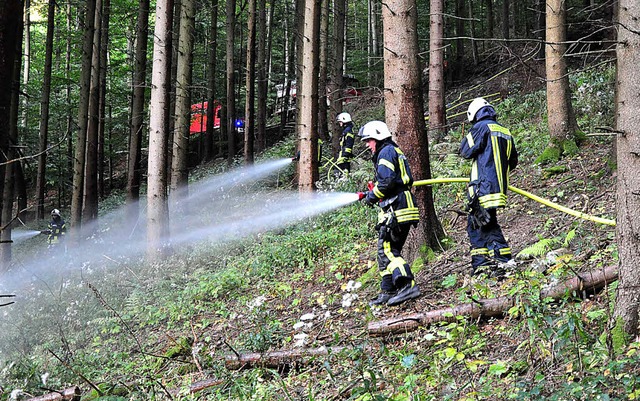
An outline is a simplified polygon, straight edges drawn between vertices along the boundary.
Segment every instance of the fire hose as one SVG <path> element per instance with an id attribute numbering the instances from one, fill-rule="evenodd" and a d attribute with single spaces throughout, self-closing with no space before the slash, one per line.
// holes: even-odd
<path id="1" fill-rule="evenodd" d="M 590 215 L 579 211 L 574 210 L 538 196 L 513 186 L 509 184 L 508 189 L 520 195 L 527 197 L 544 205 L 548 206 L 565 213 L 579 218 L 606 225 L 615 226 L 616 224 L 615 220 L 612 220 Z M 469 181 L 469 178 L 464 178 L 458 177 L 448 178 L 438 178 L 415 181 L 412 186 L 420 186 L 447 183 L 453 183 L 457 182 L 461 183 Z"/>

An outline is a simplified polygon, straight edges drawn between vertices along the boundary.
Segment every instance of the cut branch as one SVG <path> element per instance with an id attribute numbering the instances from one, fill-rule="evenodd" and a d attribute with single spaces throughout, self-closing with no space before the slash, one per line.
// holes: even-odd
<path id="1" fill-rule="evenodd" d="M 200 381 L 192 383 L 188 388 L 172 389 L 168 392 L 174 397 L 181 395 L 193 394 L 211 387 L 217 386 L 224 383 L 226 381 L 219 379 L 210 378 Z"/>
<path id="2" fill-rule="evenodd" d="M 315 358 L 319 356 L 326 356 L 332 354 L 338 353 L 346 349 L 350 349 L 353 347 L 321 347 L 313 349 L 283 350 L 264 353 L 251 353 L 235 355 L 228 355 L 225 359 L 225 365 L 227 369 L 234 370 L 254 368 L 258 367 L 276 369 L 295 364 L 298 365 L 305 365 L 311 362 Z"/>
<path id="3" fill-rule="evenodd" d="M 508 296 L 476 300 L 472 303 L 462 304 L 447 308 L 432 311 L 410 314 L 379 321 L 370 322 L 368 326 L 369 335 L 374 338 L 391 334 L 399 334 L 415 330 L 422 326 L 427 326 L 434 323 L 456 321 L 456 316 L 465 316 L 473 319 L 503 316 L 509 309 L 515 305 L 515 298 Z M 586 272 L 560 283 L 546 287 L 540 293 L 541 299 L 548 298 L 558 299 L 568 292 L 577 291 L 596 291 L 608 284 L 618 279 L 617 266 L 611 266 L 601 270 Z"/>
<path id="4" fill-rule="evenodd" d="M 51 401 L 64 400 L 79 401 L 81 398 L 81 391 L 79 387 L 75 386 L 66 389 L 60 392 L 54 392 L 44 395 L 33 398 L 28 399 L 25 401 Z"/>

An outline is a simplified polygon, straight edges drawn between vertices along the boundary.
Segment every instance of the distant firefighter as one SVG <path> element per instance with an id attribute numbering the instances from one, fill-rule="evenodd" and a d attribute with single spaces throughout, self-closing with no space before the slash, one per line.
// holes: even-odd
<path id="1" fill-rule="evenodd" d="M 351 163 L 353 157 L 354 137 L 353 128 L 354 124 L 350 114 L 346 112 L 343 112 L 337 115 L 336 120 L 341 131 L 340 144 L 340 152 L 336 160 L 336 164 L 343 174 L 350 173 Z"/>
<path id="2" fill-rule="evenodd" d="M 48 235 L 48 239 L 49 247 L 53 247 L 59 244 L 63 243 L 64 239 L 66 235 L 66 227 L 65 222 L 62 218 L 59 210 L 54 208 L 51 212 L 51 220 L 48 225 L 48 229 L 41 232 Z"/>

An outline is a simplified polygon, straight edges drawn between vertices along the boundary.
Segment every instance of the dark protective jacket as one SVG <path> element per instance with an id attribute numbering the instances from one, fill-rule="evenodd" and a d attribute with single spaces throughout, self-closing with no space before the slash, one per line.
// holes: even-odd
<path id="1" fill-rule="evenodd" d="M 391 139 L 387 139 L 378 143 L 378 147 L 372 158 L 376 173 L 376 181 L 373 189 L 367 192 L 367 201 L 372 204 L 380 201 L 380 206 L 385 212 L 391 209 L 394 211 L 397 222 L 403 224 L 419 222 L 419 212 L 413 195 L 410 191 L 413 181 L 408 161 L 403 153 Z"/>
<path id="2" fill-rule="evenodd" d="M 48 225 L 49 232 L 48 239 L 49 244 L 56 244 L 62 241 L 66 233 L 66 226 L 64 220 L 61 218 L 57 219 L 53 219 Z"/>
<path id="3" fill-rule="evenodd" d="M 353 152 L 354 142 L 355 136 L 353 132 L 353 124 L 354 123 L 350 122 L 345 124 L 342 131 L 340 142 L 340 152 L 336 163 L 342 163 L 351 161 L 353 157 Z"/>
<path id="4" fill-rule="evenodd" d="M 486 209 L 504 207 L 506 203 L 510 170 L 515 168 L 518 162 L 518 156 L 514 140 L 508 129 L 502 126 L 496 122 L 496 113 L 492 106 L 485 106 L 478 111 L 476 115 L 477 121 L 462 140 L 460 147 L 460 155 L 466 159 L 472 159 L 472 166 L 468 190 L 469 197 L 472 201 L 476 195 L 480 205 Z"/>

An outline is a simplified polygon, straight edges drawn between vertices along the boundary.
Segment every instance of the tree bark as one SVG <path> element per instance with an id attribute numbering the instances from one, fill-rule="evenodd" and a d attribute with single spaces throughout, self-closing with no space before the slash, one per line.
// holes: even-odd
<path id="1" fill-rule="evenodd" d="M 248 0 L 248 22 L 246 72 L 246 76 L 245 87 L 246 91 L 244 139 L 244 159 L 245 165 L 249 165 L 253 164 L 254 158 L 255 111 L 255 73 L 256 51 L 256 0 Z"/>
<path id="2" fill-rule="evenodd" d="M 45 42 L 45 61 L 43 75 L 43 81 L 41 99 L 39 134 L 39 152 L 36 183 L 36 217 L 39 221 L 44 218 L 44 210 L 46 179 L 46 163 L 47 155 L 45 151 L 48 145 L 49 115 L 51 84 L 52 64 L 53 42 L 55 26 L 55 0 L 49 0 L 47 18 L 47 30 Z"/>
<path id="3" fill-rule="evenodd" d="M 235 72 L 234 53 L 235 31 L 235 18 L 236 0 L 226 0 L 226 34 L 227 38 L 226 43 L 226 112 L 227 144 L 228 151 L 227 160 L 227 164 L 231 165 L 235 156 L 236 150 L 236 136 L 235 121 L 236 117 L 235 104 Z"/>
<path id="4" fill-rule="evenodd" d="M 80 401 L 81 397 L 81 391 L 79 387 L 75 386 L 63 390 L 59 392 L 54 392 L 44 395 L 32 398 L 24 401 L 59 401 L 57 400 L 66 401 Z"/>
<path id="5" fill-rule="evenodd" d="M 136 37 L 134 59 L 134 67 L 132 87 L 131 124 L 129 143 L 128 168 L 127 175 L 127 206 L 129 214 L 128 221 L 132 223 L 138 221 L 139 211 L 139 202 L 142 171 L 141 150 L 142 146 L 145 114 L 144 109 L 146 80 L 149 10 L 150 5 L 149 0 L 139 0 L 136 28 Z"/>
<path id="6" fill-rule="evenodd" d="M 98 76 L 99 85 L 98 116 L 98 138 L 97 161 L 97 191 L 98 199 L 105 197 L 105 131 L 107 123 L 106 111 L 107 91 L 107 69 L 110 37 L 109 36 L 109 25 L 111 13 L 111 0 L 104 0 L 101 27 L 101 37 Z"/>
<path id="7" fill-rule="evenodd" d="M 172 205 L 177 205 L 186 194 L 188 179 L 188 164 L 189 132 L 191 112 L 191 99 L 192 67 L 194 40 L 194 27 L 195 9 L 194 0 L 181 0 L 179 43 L 176 76 L 175 126 L 173 144 L 171 176 L 171 191 Z"/>
<path id="8" fill-rule="evenodd" d="M 82 224 L 82 215 L 86 153 L 88 121 L 89 119 L 89 99 L 92 71 L 92 59 L 93 49 L 96 6 L 96 0 L 87 0 L 85 4 L 84 23 L 81 76 L 78 109 L 78 126 L 76 136 L 76 143 L 73 173 L 73 189 L 71 203 L 71 225 L 74 229 L 69 232 L 70 242 L 76 242 L 80 237 L 80 231 Z"/>
<path id="9" fill-rule="evenodd" d="M 315 190 L 319 176 L 318 169 L 318 81 L 319 49 L 320 1 L 306 0 L 305 5 L 303 39 L 302 80 L 302 86 L 298 85 L 297 96 L 300 103 L 300 116 L 298 128 L 300 159 L 298 164 L 299 182 L 299 192 L 309 192 Z"/>
<path id="10" fill-rule="evenodd" d="M 329 0 L 321 0 L 320 13 L 319 43 L 318 96 L 318 135 L 320 140 L 326 142 L 330 141 L 328 120 L 327 115 L 328 111 L 327 100 L 328 57 L 329 47 L 328 33 L 329 23 Z"/>
<path id="11" fill-rule="evenodd" d="M 385 108 L 386 122 L 400 147 L 406 155 L 409 161 L 414 180 L 429 179 L 431 175 L 426 130 L 424 119 L 423 100 L 420 69 L 416 55 L 418 51 L 417 29 L 417 5 L 415 0 L 392 0 L 383 7 L 382 16 L 384 35 L 384 46 Z M 418 256 L 421 245 L 425 243 L 435 250 L 444 234 L 436 214 L 433 202 L 432 189 L 427 187 L 415 188 L 416 201 L 420 212 L 420 224 L 410 232 L 405 249 L 408 260 L 414 259 Z"/>
<path id="12" fill-rule="evenodd" d="M 637 1 L 627 0 L 620 0 L 618 15 L 617 76 L 616 109 L 616 125 L 619 132 L 616 143 L 617 153 L 617 220 L 616 230 L 619 258 L 620 282 L 614 312 L 617 325 L 621 319 L 625 333 L 634 337 L 638 335 L 640 295 L 640 221 L 640 118 L 637 107 L 640 97 L 640 75 L 638 68 L 640 61 L 640 5 Z"/>
<path id="13" fill-rule="evenodd" d="M 101 35 L 102 8 L 103 0 L 97 0 L 95 16 L 93 42 L 89 103 L 89 109 L 85 163 L 84 180 L 85 185 L 84 192 L 84 200 L 82 214 L 82 221 L 85 223 L 91 222 L 97 218 L 98 206 L 98 170 L 97 166 L 98 158 L 98 154 L 99 106 L 99 97 L 100 93 L 99 82 L 99 74 Z"/>
<path id="14" fill-rule="evenodd" d="M 9 125 L 7 146 L 4 154 L 9 161 L 15 159 L 17 154 L 15 146 L 18 144 L 18 122 L 20 98 L 20 68 L 22 60 L 21 56 L 22 52 L 22 39 L 23 29 L 22 24 L 18 24 L 14 50 L 13 65 L 11 69 L 13 75 L 10 80 L 13 84 L 10 89 L 11 98 L 10 105 Z M 4 228 L 0 233 L 0 249 L 2 265 L 9 267 L 12 257 L 12 247 L 11 240 L 12 230 L 11 223 L 13 216 L 14 192 L 14 180 L 16 169 L 16 165 L 20 162 L 13 162 L 4 166 L 4 176 L 1 176 L 3 181 L 2 190 L 2 202 L 0 220 L 1 224 Z"/>
<path id="15" fill-rule="evenodd" d="M 266 0 L 257 0 L 257 35 L 256 44 L 257 48 L 256 77 L 257 81 L 256 108 L 256 138 L 255 149 L 258 153 L 266 148 L 267 99 L 268 95 L 268 87 L 267 60 L 269 52 L 267 52 L 267 33 Z M 273 11 L 274 4 L 270 6 Z"/>
<path id="16" fill-rule="evenodd" d="M 503 316 L 516 302 L 515 298 L 510 296 L 476 300 L 470 303 L 461 304 L 448 308 L 399 316 L 380 321 L 369 322 L 368 330 L 370 337 L 378 337 L 390 334 L 397 334 L 412 331 L 431 324 L 441 322 L 455 322 L 457 316 L 465 316 L 472 319 Z M 548 298 L 559 299 L 569 292 L 597 291 L 618 278 L 617 266 L 611 266 L 602 270 L 587 272 L 560 283 L 546 287 L 540 292 L 540 299 Z"/>
<path id="17" fill-rule="evenodd" d="M 315 359 L 320 356 L 325 356 L 341 352 L 346 349 L 350 349 L 352 347 L 321 347 L 313 349 L 303 349 L 285 350 L 262 353 L 250 353 L 235 355 L 228 355 L 225 359 L 225 367 L 230 370 L 250 369 L 258 367 L 270 369 L 276 369 L 293 365 L 306 365 Z"/>
<path id="18" fill-rule="evenodd" d="M 209 72 L 207 90 L 207 119 L 206 132 L 204 136 L 204 143 L 203 160 L 207 162 L 212 160 L 214 156 L 214 123 L 216 108 L 216 86 L 217 54 L 217 29 L 219 1 L 213 0 L 211 4 L 210 39 L 210 44 L 208 47 L 209 54 L 208 67 Z"/>
<path id="19" fill-rule="evenodd" d="M 156 7 L 156 14 L 154 35 L 153 66 L 151 89 L 149 129 L 148 182 L 147 197 L 147 256 L 150 261 L 158 260 L 162 256 L 163 241 L 168 237 L 169 218 L 166 187 L 166 173 L 167 119 L 166 110 L 169 106 L 167 96 L 171 86 L 169 81 L 171 72 L 171 50 L 170 31 L 172 27 L 173 4 L 172 0 L 158 0 Z"/>
<path id="20" fill-rule="evenodd" d="M 547 102 L 548 123 L 550 139 L 546 152 L 549 156 L 541 156 L 546 160 L 556 161 L 567 150 L 575 147 L 575 133 L 577 124 L 571 103 L 571 97 L 569 85 L 568 71 L 565 56 L 567 50 L 566 37 L 566 5 L 564 0 L 547 0 L 546 5 L 546 48 Z M 552 153 L 547 153 L 553 149 Z"/>
<path id="21" fill-rule="evenodd" d="M 444 67 L 444 0 L 430 0 L 430 17 L 429 62 L 428 103 L 429 109 L 429 132 L 430 140 L 437 143 L 443 138 L 446 121 L 445 96 Z"/>
<path id="22" fill-rule="evenodd" d="M 336 123 L 335 118 L 342 110 L 342 95 L 343 75 L 344 73 L 343 66 L 345 26 L 346 12 L 346 0 L 334 0 L 333 48 L 333 52 L 331 58 L 331 71 L 327 90 L 330 102 L 330 116 L 332 117 L 329 121 L 329 128 L 333 134 L 331 144 L 333 157 L 336 158 L 340 150 L 340 139 L 339 130 Z"/>

